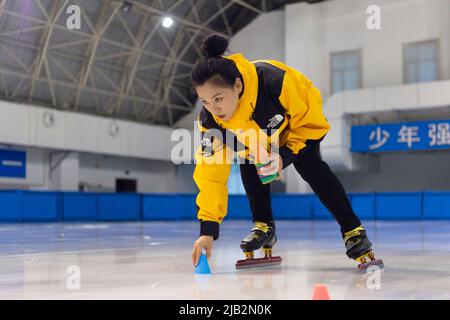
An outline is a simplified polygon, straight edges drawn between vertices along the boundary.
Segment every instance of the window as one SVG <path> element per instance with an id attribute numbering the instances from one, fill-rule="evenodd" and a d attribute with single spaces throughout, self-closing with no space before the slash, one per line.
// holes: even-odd
<path id="1" fill-rule="evenodd" d="M 228 180 L 228 186 L 227 184 L 229 194 L 245 194 L 245 190 L 242 181 L 240 173 L 240 168 L 239 164 L 233 164 L 231 170 Z"/>
<path id="2" fill-rule="evenodd" d="M 430 40 L 432 41 L 419 42 L 407 44 L 404 47 L 404 83 L 412 83 L 433 81 L 438 80 L 438 40 Z"/>
<path id="3" fill-rule="evenodd" d="M 331 94 L 341 91 L 348 90 L 352 90 L 356 89 L 361 88 L 361 53 L 358 49 L 357 51 L 351 51 L 331 53 Z"/>

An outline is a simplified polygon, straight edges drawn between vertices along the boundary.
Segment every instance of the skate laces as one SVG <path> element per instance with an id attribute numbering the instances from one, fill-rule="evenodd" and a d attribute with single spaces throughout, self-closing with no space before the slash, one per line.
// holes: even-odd
<path id="1" fill-rule="evenodd" d="M 361 234 L 360 231 L 365 231 L 365 228 L 361 226 L 358 227 L 350 231 L 345 233 L 344 236 L 344 242 L 346 242 L 351 238 L 357 236 L 359 236 Z"/>
<path id="2" fill-rule="evenodd" d="M 259 230 L 265 233 L 267 233 L 269 230 L 269 226 L 268 224 L 263 222 L 257 222 L 259 221 L 255 222 L 255 225 L 253 229 L 252 230 L 252 231 Z"/>

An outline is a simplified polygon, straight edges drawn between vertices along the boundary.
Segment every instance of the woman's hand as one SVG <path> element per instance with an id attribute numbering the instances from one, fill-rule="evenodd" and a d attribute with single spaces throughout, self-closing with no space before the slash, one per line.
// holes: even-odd
<path id="1" fill-rule="evenodd" d="M 206 255 L 208 259 L 210 258 L 212 251 L 213 244 L 214 240 L 213 241 L 213 236 L 209 236 L 203 235 L 205 236 L 200 236 L 194 243 L 193 249 L 192 252 L 192 261 L 194 265 L 194 267 L 196 267 L 199 261 L 201 255 L 202 249 L 206 249 Z"/>
<path id="2" fill-rule="evenodd" d="M 283 163 L 282 159 L 280 155 L 276 153 L 271 153 L 269 156 L 269 161 L 267 165 L 261 166 L 257 166 L 258 175 L 263 176 L 270 176 L 275 174 L 278 173 L 278 178 L 277 180 L 281 179 L 281 175 L 283 168 Z"/>

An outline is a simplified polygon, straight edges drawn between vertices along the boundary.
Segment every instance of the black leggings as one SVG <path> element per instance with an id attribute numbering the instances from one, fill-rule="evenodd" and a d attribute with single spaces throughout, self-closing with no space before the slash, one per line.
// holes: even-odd
<path id="1" fill-rule="evenodd" d="M 320 153 L 320 142 L 324 137 L 318 140 L 306 140 L 306 147 L 301 150 L 293 163 L 296 170 L 301 176 L 310 186 L 314 192 L 340 225 L 342 234 L 347 232 L 361 225 L 361 222 L 354 212 L 352 208 L 343 186 L 327 164 L 322 159 Z M 263 185 L 259 179 L 255 165 L 247 162 L 240 165 L 241 178 L 249 201 L 252 214 L 253 221 L 270 222 L 273 218 L 271 200 L 271 193 L 270 184 Z"/>

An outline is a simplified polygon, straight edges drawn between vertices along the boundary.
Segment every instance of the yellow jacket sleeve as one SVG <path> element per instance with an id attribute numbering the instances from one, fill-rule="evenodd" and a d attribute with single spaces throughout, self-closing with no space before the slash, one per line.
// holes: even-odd
<path id="1" fill-rule="evenodd" d="M 196 204 L 198 209 L 197 216 L 200 221 L 200 235 L 212 235 L 215 241 L 219 235 L 219 226 L 227 213 L 228 196 L 227 183 L 231 167 L 233 152 L 229 147 L 222 143 L 221 139 L 217 136 L 205 137 L 207 130 L 201 127 L 200 130 L 202 134 L 202 146 L 199 147 L 195 155 L 196 163 L 193 178 L 199 190 L 196 200 Z"/>
<path id="2" fill-rule="evenodd" d="M 280 145 L 280 154 L 283 159 L 283 166 L 285 167 L 290 164 L 295 156 L 306 146 L 305 142 L 309 139 L 313 140 L 322 138 L 329 131 L 330 127 L 322 111 L 322 99 L 320 91 L 313 85 L 312 81 L 295 69 L 288 67 L 283 80 L 282 89 L 279 98 L 280 102 L 286 110 L 286 114 L 289 122 L 286 132 L 282 134 Z"/>

